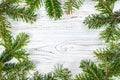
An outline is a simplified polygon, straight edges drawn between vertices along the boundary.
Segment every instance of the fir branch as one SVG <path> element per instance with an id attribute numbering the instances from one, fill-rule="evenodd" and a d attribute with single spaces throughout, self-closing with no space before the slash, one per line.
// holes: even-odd
<path id="1" fill-rule="evenodd" d="M 120 29 L 115 25 L 114 25 L 112 26 L 111 26 L 107 28 L 100 33 L 101 36 L 100 39 L 103 39 L 107 42 L 114 41 L 117 40 L 115 41 L 119 40 L 120 35 L 119 31 L 120 33 Z"/>
<path id="2" fill-rule="evenodd" d="M 7 54 L 10 52 L 11 53 L 12 45 L 12 40 L 11 31 L 9 31 L 10 26 L 11 26 L 9 22 L 2 16 L 0 16 L 0 27 L 1 25 L 0 30 L 0 35 L 3 41 L 2 46 L 6 47 L 5 48 L 5 52 L 4 50 L 0 55 L 0 61 L 3 62 L 1 61 L 5 62 L 10 60 L 13 58 L 11 57 L 12 56 L 8 57 L 10 54 Z"/>
<path id="3" fill-rule="evenodd" d="M 5 50 L 1 53 L 0 58 L 0 62 L 4 62 L 2 63 L 10 61 L 13 57 L 11 54 L 11 51 Z"/>
<path id="4" fill-rule="evenodd" d="M 109 0 L 111 1 L 106 0 L 102 1 L 104 0 L 95 0 L 99 2 L 98 3 L 95 7 L 96 9 L 97 10 L 104 14 L 109 13 L 107 14 L 114 15 L 113 10 L 114 6 L 114 2 L 115 4 L 116 0 Z"/>
<path id="5" fill-rule="evenodd" d="M 109 62 L 110 63 L 115 60 L 120 58 L 120 47 L 119 49 L 120 44 L 118 43 L 112 43 L 114 42 L 110 43 L 109 44 L 107 47 L 108 48 L 103 48 L 97 49 L 95 52 L 94 50 L 94 54 L 98 57 L 98 59 L 104 62 Z"/>
<path id="6" fill-rule="evenodd" d="M 109 70 L 111 75 L 115 76 L 119 76 L 120 74 L 120 61 L 119 63 L 120 59 L 120 58 L 117 58 L 117 59 L 112 62 L 111 62 Z"/>
<path id="7" fill-rule="evenodd" d="M 115 56 L 116 54 L 111 53 L 111 50 L 106 48 L 107 49 L 104 48 L 102 49 L 98 49 L 95 51 L 94 52 L 94 53 L 98 58 L 99 59 L 103 61 L 104 62 L 111 62 L 112 60 L 110 59 L 114 56 L 115 58 L 114 54 Z M 116 57 L 117 57 L 117 56 L 116 55 Z"/>
<path id="8" fill-rule="evenodd" d="M 0 0 L 2 1 L 0 5 L 0 7 L 5 7 L 7 5 L 15 4 L 21 1 L 19 0 Z"/>
<path id="9" fill-rule="evenodd" d="M 5 66 L 3 70 L 5 70 L 6 71 L 7 69 L 7 73 L 5 74 L 8 74 L 7 79 L 7 80 L 11 80 L 15 78 L 16 80 L 17 77 L 21 78 L 19 76 L 21 75 L 19 74 L 24 75 L 24 73 L 27 73 L 25 72 L 31 70 L 35 67 L 34 66 L 33 62 L 29 61 L 23 61 L 25 62 L 14 64 L 16 63 L 9 63 L 5 64 Z M 12 70 L 13 69 L 15 70 Z"/>
<path id="10" fill-rule="evenodd" d="M 7 13 L 4 15 L 7 15 L 13 19 L 15 20 L 19 20 L 20 19 L 27 22 L 31 22 L 31 23 L 35 21 L 36 21 L 36 14 L 35 14 L 28 9 L 27 10 L 24 6 L 24 8 L 20 8 L 17 6 L 6 6 L 6 8 L 4 8 L 4 12 Z M 13 14 L 14 14 L 14 15 L 13 16 Z"/>
<path id="11" fill-rule="evenodd" d="M 38 71 L 34 73 L 34 75 L 28 80 L 58 80 L 56 79 L 55 79 L 52 73 L 48 73 L 44 75 L 40 74 L 39 73 Z"/>
<path id="12" fill-rule="evenodd" d="M 90 16 L 86 17 L 83 23 L 89 27 L 89 29 L 98 29 L 102 27 L 106 26 L 110 23 L 114 21 L 114 18 L 110 16 L 101 14 L 91 14 L 93 15 L 88 15 Z"/>
<path id="13" fill-rule="evenodd" d="M 67 68 L 63 68 L 63 65 L 58 64 L 58 66 L 57 64 L 54 68 L 54 70 L 53 74 L 55 78 L 59 80 L 59 79 L 66 80 L 72 80 L 71 75 L 72 77 L 71 70 L 70 72 Z"/>
<path id="14" fill-rule="evenodd" d="M 118 40 L 120 36 L 120 32 L 119 34 L 120 30 L 119 27 L 118 27 L 116 19 L 115 20 L 109 23 L 107 28 L 106 29 L 102 31 L 100 35 L 101 35 L 101 39 L 105 39 L 106 42 L 108 42 L 112 40 L 113 41 Z"/>
<path id="15" fill-rule="evenodd" d="M 39 74 L 39 72 L 35 72 L 32 77 L 32 78 L 29 79 L 31 80 L 43 80 L 43 75 Z M 47 79 L 46 78 L 46 80 L 47 80 Z"/>
<path id="16" fill-rule="evenodd" d="M 45 74 L 43 77 L 43 80 L 55 80 L 55 79 L 52 73 L 47 73 L 49 74 Z"/>
<path id="17" fill-rule="evenodd" d="M 2 43 L 4 47 L 6 47 L 7 50 L 11 49 L 12 43 L 12 39 L 11 32 L 9 30 L 10 26 L 11 26 L 9 22 L 7 21 L 6 20 L 3 16 L 0 16 L 0 35 L 3 41 L 3 43 Z"/>
<path id="18" fill-rule="evenodd" d="M 21 48 L 23 47 L 28 43 L 29 37 L 28 35 L 24 33 L 19 33 L 21 34 L 17 35 L 16 39 L 13 41 L 12 48 L 9 50 L 4 50 L 0 56 L 0 61 L 5 62 L 9 61 L 10 60 L 14 57 L 15 57 L 19 60 L 22 58 L 23 59 L 27 58 L 28 55 L 24 49 Z M 19 54 L 19 58 L 18 56 Z"/>
<path id="19" fill-rule="evenodd" d="M 29 0 L 32 2 L 28 3 L 26 1 L 27 7 L 25 4 L 23 7 L 19 6 L 19 4 L 20 2 L 25 3 L 24 1 L 26 0 L 2 0 L 0 4 L 0 34 L 1 42 L 0 44 L 5 48 L 3 52 L 0 55 L 0 79 L 3 80 L 26 80 L 27 74 L 26 74 L 28 71 L 33 69 L 34 67 L 33 68 L 33 63 L 29 62 L 28 59 L 28 53 L 23 49 L 22 49 L 28 42 L 29 37 L 28 35 L 24 33 L 20 33 L 16 38 L 17 39 L 13 39 L 13 37 L 11 31 L 8 29 L 11 28 L 11 25 L 6 18 L 8 18 L 8 16 L 13 19 L 15 20 L 19 20 L 20 19 L 27 22 L 31 22 L 31 23 L 36 20 L 36 14 L 34 12 L 35 9 L 38 8 L 39 5 L 38 0 L 34 1 L 34 3 L 32 4 L 33 1 Z M 13 66 L 13 65 L 7 65 L 5 64 L 9 64 L 9 62 L 7 62 L 14 58 L 16 58 L 18 61 L 18 63 Z M 32 8 L 29 7 L 33 6 L 32 7 Z M 32 5 L 34 4 L 34 6 Z M 9 69 L 8 67 L 9 66 Z M 7 68 L 7 71 L 6 69 Z"/>
<path id="20" fill-rule="evenodd" d="M 29 55 L 25 49 L 22 49 L 15 51 L 14 54 L 12 54 L 13 57 L 20 61 L 25 60 L 27 60 Z"/>
<path id="21" fill-rule="evenodd" d="M 23 33 L 20 33 L 17 35 L 15 40 L 14 40 L 12 48 L 14 52 L 15 51 L 18 50 L 25 46 L 26 46 L 29 41 L 29 36 L 26 34 L 22 32 Z"/>
<path id="22" fill-rule="evenodd" d="M 42 6 L 43 6 L 44 0 L 25 0 L 27 4 L 27 6 L 28 4 L 31 12 L 32 10 L 32 12 Z"/>
<path id="23" fill-rule="evenodd" d="M 46 0 L 45 3 L 45 7 L 49 17 L 52 18 L 56 19 L 55 20 L 60 18 L 62 15 L 62 11 L 60 2 L 57 0 Z"/>
<path id="24" fill-rule="evenodd" d="M 120 11 L 117 11 L 113 12 L 115 2 L 117 1 L 115 0 L 110 0 L 112 1 L 104 0 L 105 1 L 99 0 L 93 0 L 98 2 L 99 3 L 95 6 L 97 10 L 101 12 L 100 14 L 92 14 L 85 18 L 84 23 L 84 24 L 88 26 L 89 29 L 99 29 L 103 27 L 105 27 L 103 31 L 100 33 L 101 37 L 100 38 L 105 40 L 107 42 L 118 40 L 119 40 L 120 35 L 119 31 L 120 31 L 118 24 L 120 23 L 120 17 L 119 19 L 120 13 Z"/>
<path id="25" fill-rule="evenodd" d="M 120 13 L 120 11 L 117 11 L 113 12 L 114 7 L 115 3 L 117 0 L 110 0 L 112 1 L 104 0 L 93 0 L 98 2 L 98 3 L 95 7 L 99 12 L 100 10 L 100 14 L 95 14 L 89 15 L 89 16 L 85 18 L 84 23 L 84 24 L 88 26 L 89 29 L 98 29 L 103 27 L 107 27 L 100 33 L 101 37 L 100 38 L 105 40 L 107 42 L 118 40 L 119 40 L 120 35 L 119 31 L 120 31 L 118 24 L 120 23 L 120 17 L 119 19 Z"/>
<path id="26" fill-rule="evenodd" d="M 82 74 L 78 74 L 77 73 L 76 78 L 75 80 L 95 80 L 93 78 L 88 76 L 87 74 L 84 74 L 80 73 Z"/>
<path id="27" fill-rule="evenodd" d="M 102 75 L 99 73 L 103 73 L 101 69 L 99 69 L 95 63 L 91 61 L 87 60 L 82 60 L 81 63 L 80 68 L 82 68 L 82 69 L 85 73 L 86 74 L 90 77 L 94 78 L 92 79 L 94 80 L 98 80 L 102 79 Z"/>
<path id="28" fill-rule="evenodd" d="M 75 9 L 79 9 L 82 4 L 83 4 L 84 0 L 66 0 L 64 3 L 64 7 L 66 14 L 68 14 L 73 13 L 71 12 Z"/>

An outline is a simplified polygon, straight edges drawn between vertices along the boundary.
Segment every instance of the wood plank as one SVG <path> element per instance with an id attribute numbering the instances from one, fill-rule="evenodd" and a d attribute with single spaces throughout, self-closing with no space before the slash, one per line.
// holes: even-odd
<path id="1" fill-rule="evenodd" d="M 74 74 L 79 72 L 82 71 L 78 68 L 79 66 L 79 64 L 82 59 L 94 59 L 94 55 L 92 54 L 93 50 L 95 50 L 100 47 L 103 47 L 104 45 L 104 41 L 99 40 L 99 31 L 101 30 L 90 30 L 82 23 L 85 17 L 92 13 L 96 13 L 95 9 L 94 8 L 95 3 L 89 0 L 84 3 L 80 10 L 76 10 L 73 14 L 69 15 L 63 15 L 63 16 L 60 20 L 54 21 L 55 20 L 50 20 L 47 15 L 44 8 L 41 8 L 41 9 L 37 11 L 38 15 L 38 18 L 36 22 L 32 24 L 29 24 L 21 22 L 10 20 L 13 24 L 12 32 L 13 30 L 14 34 L 15 35 L 20 32 L 25 32 L 29 34 L 31 39 L 29 45 L 25 47 L 30 54 L 30 58 L 34 61 L 37 66 L 37 68 L 36 69 L 40 71 L 42 73 L 46 73 L 52 70 L 55 64 L 63 64 L 64 66 L 69 68 Z M 2 49 L 1 47 L 0 49 Z M 117 4 L 118 6 L 118 3 Z"/>

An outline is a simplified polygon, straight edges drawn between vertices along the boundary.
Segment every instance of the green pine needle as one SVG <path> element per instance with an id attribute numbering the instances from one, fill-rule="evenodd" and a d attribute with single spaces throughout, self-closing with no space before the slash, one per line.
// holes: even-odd
<path id="1" fill-rule="evenodd" d="M 60 18 L 61 17 L 63 12 L 62 11 L 60 2 L 57 0 L 45 0 L 45 6 L 47 13 L 49 17 L 55 19 L 55 20 Z"/>
<path id="2" fill-rule="evenodd" d="M 68 14 L 73 13 L 71 12 L 75 9 L 79 9 L 82 4 L 83 4 L 84 0 L 65 0 L 64 3 L 64 8 L 66 12 L 66 14 Z"/>
<path id="3" fill-rule="evenodd" d="M 85 18 L 84 23 L 84 24 L 88 26 L 89 29 L 98 29 L 102 28 L 104 29 L 100 34 L 101 37 L 100 38 L 105 40 L 107 42 L 119 40 L 120 36 L 119 30 L 120 32 L 120 30 L 118 25 L 120 21 L 120 13 L 119 9 L 118 11 L 113 11 L 115 3 L 117 0 L 109 0 L 111 1 L 107 0 L 93 0 L 97 2 L 98 2 L 96 6 L 95 5 L 96 10 L 97 10 L 101 13 L 99 14 L 92 14 Z"/>

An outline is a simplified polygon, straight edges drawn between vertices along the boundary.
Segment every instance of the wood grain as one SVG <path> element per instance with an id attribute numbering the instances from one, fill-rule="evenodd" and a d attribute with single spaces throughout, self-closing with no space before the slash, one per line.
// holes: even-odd
<path id="1" fill-rule="evenodd" d="M 84 4 L 80 9 L 81 10 L 76 10 L 73 14 L 69 15 L 63 15 L 63 17 L 59 20 L 55 21 L 48 18 L 44 8 L 41 8 L 41 9 L 37 11 L 38 17 L 37 21 L 35 23 L 31 24 L 9 20 L 12 22 L 13 26 L 12 31 L 15 33 L 12 35 L 15 35 L 20 32 L 25 32 L 29 34 L 30 36 L 30 41 L 29 45 L 25 47 L 30 54 L 30 59 L 34 61 L 37 67 L 35 68 L 40 71 L 38 72 L 45 73 L 46 73 L 52 70 L 53 69 L 55 64 L 62 64 L 66 67 L 67 67 L 75 74 L 81 71 L 78 67 L 79 67 L 79 64 L 82 59 L 94 59 L 94 55 L 91 53 L 96 49 L 104 46 L 104 42 L 100 40 L 99 39 L 99 30 L 90 30 L 82 23 L 85 17 L 89 15 L 89 14 L 96 13 L 95 9 L 94 8 L 95 2 L 90 1 L 92 0 L 87 0 Z"/>

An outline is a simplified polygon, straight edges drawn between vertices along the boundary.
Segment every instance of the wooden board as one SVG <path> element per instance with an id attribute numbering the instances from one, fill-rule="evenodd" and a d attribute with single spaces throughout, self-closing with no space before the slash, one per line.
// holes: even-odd
<path id="1" fill-rule="evenodd" d="M 91 53 L 95 50 L 100 47 L 102 47 L 104 46 L 104 42 L 100 40 L 99 39 L 99 30 L 88 30 L 87 26 L 86 26 L 82 23 L 85 17 L 89 15 L 89 14 L 96 13 L 95 9 L 94 8 L 95 2 L 90 1 L 92 0 L 87 0 L 84 4 L 80 9 L 81 10 L 76 10 L 73 14 L 69 15 L 63 15 L 63 17 L 59 20 L 55 21 L 48 18 L 44 8 L 41 8 L 41 9 L 37 11 L 38 17 L 37 21 L 35 23 L 31 24 L 29 24 L 21 22 L 16 22 L 12 20 L 10 20 L 13 24 L 12 32 L 13 30 L 14 34 L 16 34 L 20 32 L 25 32 L 29 34 L 30 36 L 30 41 L 29 45 L 25 47 L 30 54 L 31 54 L 30 57 L 35 63 L 37 67 L 35 68 L 40 71 L 38 72 L 45 73 L 46 73 L 52 70 L 53 69 L 55 64 L 63 64 L 65 68 L 66 67 L 68 68 L 75 74 L 79 72 L 80 72 L 79 65 L 80 61 L 83 59 L 94 59 L 94 55 Z"/>

